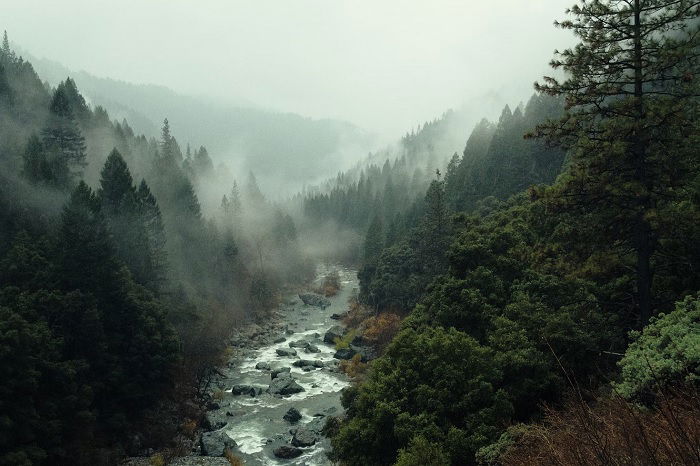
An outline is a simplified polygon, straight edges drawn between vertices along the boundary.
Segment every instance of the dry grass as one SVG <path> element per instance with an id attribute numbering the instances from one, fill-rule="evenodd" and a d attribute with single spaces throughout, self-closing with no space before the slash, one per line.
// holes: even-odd
<path id="1" fill-rule="evenodd" d="M 529 428 L 501 459 L 503 466 L 553 466 L 576 465 L 587 466 L 700 465 L 700 398 L 697 389 L 680 389 L 661 393 L 654 408 L 645 408 L 628 402 L 616 395 L 599 401 L 593 406 L 579 400 L 568 402 L 562 410 L 547 410 L 544 423 Z"/>
<path id="2" fill-rule="evenodd" d="M 244 466 L 244 463 L 242 459 L 233 454 L 233 452 L 227 448 L 224 452 L 224 457 L 227 459 L 231 466 Z"/>

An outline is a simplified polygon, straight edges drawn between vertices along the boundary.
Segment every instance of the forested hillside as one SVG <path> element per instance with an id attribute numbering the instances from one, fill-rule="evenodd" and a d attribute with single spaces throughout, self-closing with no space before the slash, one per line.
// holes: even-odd
<path id="1" fill-rule="evenodd" d="M 469 137 L 464 151 L 435 173 L 423 196 L 416 200 L 408 194 L 422 190 L 402 169 L 404 158 L 368 169 L 359 182 L 343 184 L 342 176 L 331 191 L 306 198 L 306 215 L 337 220 L 365 232 L 359 296 L 345 319 L 357 341 L 375 342 L 381 334 L 383 356 L 367 365 L 356 358 L 349 372 L 357 382 L 342 395 L 347 414 L 326 424 L 333 446 L 332 459 L 348 465 L 687 464 L 700 463 L 697 349 L 700 345 L 698 313 L 700 214 L 698 140 L 698 3 L 657 1 L 627 2 L 598 1 L 577 3 L 560 26 L 575 32 L 581 43 L 556 55 L 551 66 L 564 72 L 564 79 L 546 78 L 525 108 L 505 109 L 497 124 L 482 120 Z"/>
<path id="2" fill-rule="evenodd" d="M 274 301 L 279 286 L 303 282 L 312 270 L 298 249 L 295 224 L 288 215 L 264 200 L 251 173 L 240 194 L 234 185 L 231 201 L 228 197 L 214 218 L 205 218 L 195 191 L 215 170 L 205 147 L 183 152 L 165 120 L 159 140 L 135 134 L 126 121 L 114 122 L 103 108 L 88 106 L 70 77 L 54 88 L 45 87 L 29 63 L 13 53 L 6 35 L 0 51 L 0 314 L 0 369 L 4 376 L 0 396 L 0 464 L 94 464 L 114 461 L 125 452 L 160 445 L 174 437 L 180 421 L 201 417 L 197 410 L 186 412 L 179 402 L 204 401 L 208 381 L 224 349 L 226 338 L 234 324 L 267 313 Z M 158 419 L 149 414 L 157 410 L 171 413 Z M 130 441 L 136 436 L 141 439 L 139 446 Z"/>

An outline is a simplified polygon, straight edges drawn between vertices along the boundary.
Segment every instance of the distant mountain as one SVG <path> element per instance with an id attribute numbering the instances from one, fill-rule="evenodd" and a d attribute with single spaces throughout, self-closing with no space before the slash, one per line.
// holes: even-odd
<path id="1" fill-rule="evenodd" d="M 189 143 L 194 147 L 205 145 L 216 163 L 224 163 L 238 180 L 244 179 L 249 170 L 254 170 L 263 190 L 273 197 L 293 192 L 303 185 L 317 182 L 331 174 L 347 168 L 371 150 L 375 139 L 373 135 L 348 122 L 328 119 L 313 119 L 290 113 L 282 113 L 259 108 L 248 102 L 218 102 L 208 98 L 183 95 L 161 85 L 143 85 L 94 76 L 84 71 L 73 71 L 54 61 L 36 58 L 23 51 L 24 56 L 31 61 L 40 77 L 53 86 L 68 76 L 73 78 L 86 99 L 94 105 L 102 105 L 114 119 L 126 118 L 135 130 L 148 136 L 157 136 L 163 119 L 167 117 L 175 134 L 183 148 Z"/>

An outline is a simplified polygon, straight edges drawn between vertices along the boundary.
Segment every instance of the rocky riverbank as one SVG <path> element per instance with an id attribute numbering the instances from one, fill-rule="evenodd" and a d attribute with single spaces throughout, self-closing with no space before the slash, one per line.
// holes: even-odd
<path id="1" fill-rule="evenodd" d="M 249 465 L 286 464 L 321 465 L 329 464 L 325 454 L 329 443 L 320 433 L 328 416 L 341 414 L 340 391 L 349 385 L 348 378 L 338 369 L 339 359 L 344 354 L 337 354 L 333 341 L 334 337 L 344 332 L 333 318 L 346 312 L 348 299 L 355 292 L 357 284 L 355 270 L 339 269 L 342 287 L 337 295 L 329 298 L 312 293 L 303 293 L 287 296 L 268 322 L 249 325 L 236 331 L 231 338 L 230 345 L 236 349 L 227 365 L 221 369 L 212 385 L 211 398 L 200 442 L 194 448 L 192 460 L 202 461 L 204 457 L 220 457 L 226 448 Z M 316 284 L 328 273 L 329 267 L 319 267 Z"/>

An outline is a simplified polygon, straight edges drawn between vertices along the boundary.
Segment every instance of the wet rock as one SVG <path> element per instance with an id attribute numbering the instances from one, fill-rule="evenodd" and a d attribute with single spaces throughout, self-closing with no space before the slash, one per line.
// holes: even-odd
<path id="1" fill-rule="evenodd" d="M 281 374 L 289 374 L 292 368 L 288 367 L 283 367 L 281 368 L 273 369 L 271 372 L 271 379 L 275 379 L 277 377 Z"/>
<path id="2" fill-rule="evenodd" d="M 284 445 L 275 449 L 273 452 L 276 457 L 284 459 L 291 459 L 299 456 L 304 452 L 300 449 L 292 446 Z"/>
<path id="3" fill-rule="evenodd" d="M 322 368 L 326 365 L 322 362 L 324 361 L 316 360 L 309 360 L 302 359 L 295 361 L 292 364 L 293 366 L 302 368 L 307 367 L 318 368 Z"/>
<path id="4" fill-rule="evenodd" d="M 305 352 L 308 353 L 320 353 L 321 351 L 318 347 L 312 344 L 310 344 L 305 348 Z"/>
<path id="5" fill-rule="evenodd" d="M 347 312 L 343 313 L 335 313 L 331 314 L 330 319 L 337 320 L 341 320 L 345 317 L 347 316 Z"/>
<path id="6" fill-rule="evenodd" d="M 357 346 L 353 344 L 349 346 L 352 350 L 361 355 L 361 362 L 367 362 L 377 358 L 377 355 L 374 349 L 368 346 Z"/>
<path id="7" fill-rule="evenodd" d="M 306 348 L 311 344 L 307 341 L 302 339 L 300 340 L 292 341 L 288 343 L 289 347 L 294 348 Z"/>
<path id="8" fill-rule="evenodd" d="M 276 344 L 285 342 L 286 340 L 286 338 L 282 336 L 281 336 L 277 338 L 272 342 Z"/>
<path id="9" fill-rule="evenodd" d="M 201 456 L 223 456 L 226 448 L 231 449 L 237 447 L 236 442 L 231 438 L 228 435 L 224 430 L 218 430 L 220 431 L 208 432 L 203 433 L 200 439 Z"/>
<path id="10" fill-rule="evenodd" d="M 320 307 L 323 308 L 330 306 L 331 302 L 326 298 L 320 295 L 313 293 L 302 293 L 304 294 L 299 294 L 299 298 L 307 305 Z"/>
<path id="11" fill-rule="evenodd" d="M 288 329 L 285 330 L 285 332 L 287 335 L 291 335 L 295 333 L 294 330 L 288 328 Z"/>
<path id="12" fill-rule="evenodd" d="M 273 394 L 285 396 L 305 391 L 305 389 L 294 380 L 291 376 L 287 374 L 288 375 L 280 375 L 273 379 L 267 389 L 268 393 Z"/>
<path id="13" fill-rule="evenodd" d="M 252 397 L 256 396 L 262 393 L 262 389 L 260 387 L 256 387 L 249 385 L 238 384 L 233 386 L 231 391 L 232 395 L 248 395 Z"/>
<path id="14" fill-rule="evenodd" d="M 291 442 L 293 446 L 298 447 L 310 447 L 316 443 L 317 437 L 315 433 L 309 429 L 303 427 L 299 427 L 294 434 Z"/>
<path id="15" fill-rule="evenodd" d="M 270 364 L 267 362 L 258 362 L 255 367 L 256 369 L 261 370 L 270 370 L 271 368 Z"/>
<path id="16" fill-rule="evenodd" d="M 336 338 L 342 338 L 345 332 L 342 327 L 336 325 L 330 328 L 325 334 L 323 339 L 324 343 L 333 344 Z"/>
<path id="17" fill-rule="evenodd" d="M 287 411 L 283 417 L 283 419 L 293 424 L 299 421 L 302 417 L 302 416 L 298 409 L 297 409 L 293 407 Z"/>
<path id="18" fill-rule="evenodd" d="M 209 401 L 208 403 L 207 401 L 206 408 L 209 410 L 215 410 L 220 409 L 220 404 L 217 402 L 213 401 Z"/>
<path id="19" fill-rule="evenodd" d="M 276 351 L 277 355 L 281 356 L 282 357 L 292 357 L 297 355 L 297 351 L 291 348 L 288 349 L 284 348 L 277 348 Z"/>
<path id="20" fill-rule="evenodd" d="M 352 348 L 343 348 L 338 350 L 337 350 L 333 357 L 337 359 L 346 360 L 348 360 L 352 358 L 357 352 Z"/>
<path id="21" fill-rule="evenodd" d="M 222 418 L 221 412 L 208 412 L 203 419 L 202 426 L 205 431 L 213 431 L 221 429 L 227 425 L 227 421 Z"/>

